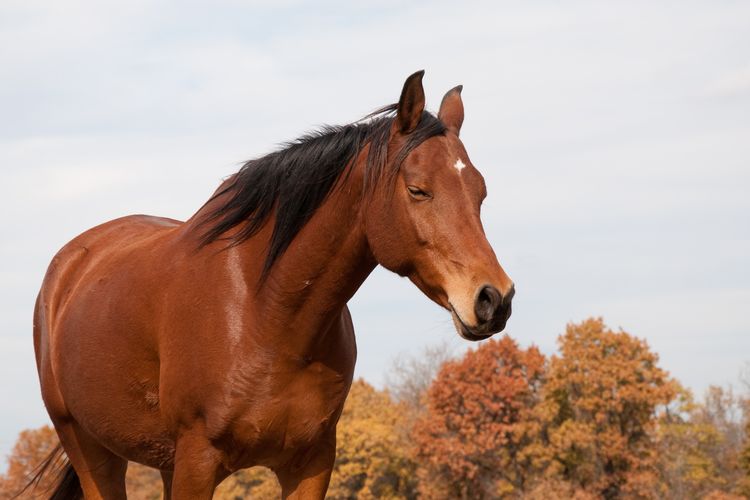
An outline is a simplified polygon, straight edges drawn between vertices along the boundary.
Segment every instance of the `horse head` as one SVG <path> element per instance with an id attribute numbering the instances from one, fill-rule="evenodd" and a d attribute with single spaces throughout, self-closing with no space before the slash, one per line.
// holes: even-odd
<path id="1" fill-rule="evenodd" d="M 503 330 L 511 313 L 514 285 L 501 266 L 485 234 L 480 217 L 481 205 L 487 193 L 485 180 L 472 162 L 459 136 L 464 117 L 460 85 L 445 93 L 437 117 L 445 130 L 422 141 L 411 141 L 413 134 L 417 134 L 433 116 L 425 112 L 425 99 L 422 81 L 424 72 L 420 71 L 410 76 L 405 82 L 390 131 L 388 150 L 406 152 L 404 157 L 389 153 L 386 166 L 393 174 L 388 182 L 380 182 L 373 189 L 367 204 L 365 221 L 368 244 L 376 260 L 386 268 L 408 278 L 432 300 L 450 312 L 458 333 L 467 340 L 481 340 Z M 417 145 L 411 150 L 405 146 L 410 141 Z"/>

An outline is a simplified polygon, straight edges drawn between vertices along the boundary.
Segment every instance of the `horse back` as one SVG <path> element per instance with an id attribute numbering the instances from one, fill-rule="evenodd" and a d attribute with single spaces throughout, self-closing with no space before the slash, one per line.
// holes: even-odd
<path id="1" fill-rule="evenodd" d="M 132 254 L 140 250 L 148 251 L 149 242 L 156 243 L 157 237 L 181 225 L 180 221 L 167 218 L 143 215 L 132 215 L 110 221 L 90 229 L 81 234 L 62 247 L 53 258 L 46 273 L 40 292 L 35 315 L 40 320 L 40 326 L 50 328 L 48 321 L 54 321 L 56 314 L 75 293 L 77 286 L 87 274 L 99 272 L 118 272 L 114 269 L 106 270 L 100 268 L 102 264 L 115 259 L 119 255 Z"/>

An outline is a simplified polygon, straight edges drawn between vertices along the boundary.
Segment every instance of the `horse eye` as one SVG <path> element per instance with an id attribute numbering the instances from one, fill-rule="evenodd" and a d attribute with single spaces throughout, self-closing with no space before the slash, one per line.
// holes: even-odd
<path id="1" fill-rule="evenodd" d="M 407 189 L 411 197 L 417 200 L 421 201 L 426 200 L 431 198 L 430 194 L 414 186 L 407 186 Z"/>

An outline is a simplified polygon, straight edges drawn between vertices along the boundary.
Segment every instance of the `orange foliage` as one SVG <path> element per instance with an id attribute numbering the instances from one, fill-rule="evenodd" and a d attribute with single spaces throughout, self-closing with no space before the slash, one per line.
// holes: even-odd
<path id="1" fill-rule="evenodd" d="M 493 498 L 521 489 L 534 467 L 534 458 L 539 426 L 531 414 L 538 400 L 544 368 L 545 359 L 535 346 L 523 351 L 509 336 L 499 340 L 490 340 L 473 351 L 469 351 L 463 359 L 445 363 L 428 393 L 428 408 L 426 414 L 417 421 L 413 434 L 420 466 L 419 492 L 427 498 Z"/>
<path id="2" fill-rule="evenodd" d="M 26 430 L 21 432 L 8 460 L 8 468 L 5 475 L 0 477 L 0 498 L 11 498 L 25 487 L 36 469 L 59 443 L 56 433 L 50 426 L 44 426 L 38 429 Z M 29 488 L 20 498 L 26 499 L 37 498 L 43 498 L 51 485 L 48 478 L 43 477 L 41 483 L 35 488 Z"/>

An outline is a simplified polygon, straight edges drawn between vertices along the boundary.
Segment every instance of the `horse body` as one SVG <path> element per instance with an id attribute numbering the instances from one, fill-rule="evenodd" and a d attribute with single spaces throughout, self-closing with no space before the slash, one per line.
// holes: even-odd
<path id="1" fill-rule="evenodd" d="M 134 216 L 118 219 L 89 230 L 67 244 L 54 259 L 43 284 L 35 325 L 44 400 L 58 430 L 74 420 L 78 435 L 85 433 L 116 455 L 163 470 L 174 469 L 175 447 L 181 428 L 200 420 L 207 438 L 223 453 L 216 481 L 235 470 L 261 464 L 280 472 L 311 449 L 333 447 L 333 431 L 351 383 L 356 355 L 354 333 L 346 302 L 375 265 L 360 245 L 343 244 L 351 235 L 343 233 L 332 236 L 326 228 L 343 225 L 356 228 L 351 219 L 352 208 L 345 198 L 356 198 L 356 193 L 340 191 L 325 202 L 338 208 L 321 211 L 304 227 L 295 244 L 282 257 L 284 263 L 269 277 L 260 301 L 255 288 L 262 268 L 261 248 L 268 244 L 265 229 L 252 242 L 220 251 L 220 241 L 198 253 L 194 252 L 195 226 L 200 213 L 186 223 L 156 217 Z M 294 338 L 281 351 L 278 346 L 280 338 Z M 126 416 L 128 426 L 116 425 Z"/>
<path id="2" fill-rule="evenodd" d="M 305 220 L 269 267 L 266 255 L 286 223 L 280 198 L 275 211 L 259 222 L 250 237 L 241 238 L 243 223 L 221 229 L 221 237 L 205 241 L 204 222 L 236 200 L 237 173 L 187 222 L 146 216 L 126 217 L 95 227 L 71 241 L 55 256 L 42 285 L 35 313 L 34 338 L 43 399 L 87 498 L 123 498 L 127 459 L 161 469 L 167 498 L 210 498 L 216 485 L 233 471 L 255 465 L 267 465 L 277 474 L 285 497 L 323 498 L 335 459 L 335 428 L 351 383 L 356 357 L 354 331 L 346 303 L 378 263 L 409 278 L 431 298 L 452 312 L 459 334 L 474 341 L 502 329 L 507 319 L 512 287 L 483 237 L 476 204 L 484 187 L 478 172 L 461 172 L 470 163 L 456 136 L 427 138 L 406 159 L 402 174 L 409 186 L 397 203 L 387 195 L 390 184 L 384 183 L 367 192 L 371 145 L 360 147 L 314 210 L 300 210 Z M 432 175 L 433 189 L 447 189 L 459 179 L 466 193 L 430 206 L 412 185 L 428 182 L 419 165 L 448 162 L 450 170 Z M 424 104 L 408 92 L 421 92 L 421 73 L 407 79 L 392 130 L 406 129 L 405 119 L 418 124 Z M 404 148 L 405 132 L 388 138 L 387 163 Z M 457 133 L 461 120 L 452 119 L 441 107 L 441 116 Z M 457 233 L 435 229 L 437 224 L 459 228 Z M 413 212 L 395 211 L 399 203 Z M 472 244 L 458 248 L 463 237 Z"/>

